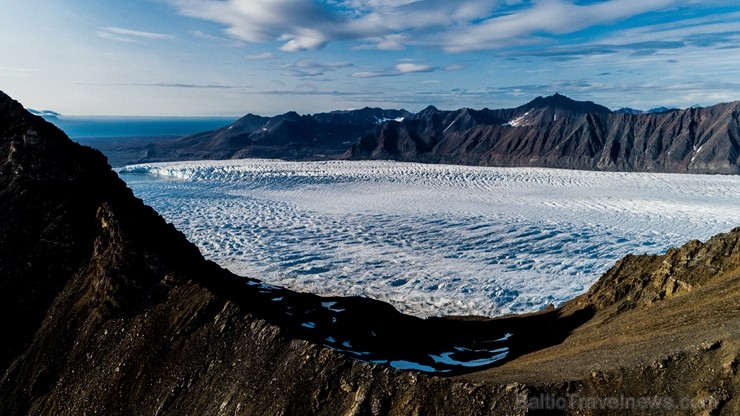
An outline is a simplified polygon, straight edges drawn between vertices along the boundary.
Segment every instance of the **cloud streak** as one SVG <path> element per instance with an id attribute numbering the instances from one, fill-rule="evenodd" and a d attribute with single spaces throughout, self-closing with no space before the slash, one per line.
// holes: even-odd
<path id="1" fill-rule="evenodd" d="M 740 77 L 740 7 L 731 0 L 158 0 L 85 8 L 82 2 L 64 2 L 56 8 L 38 8 L 27 2 L 15 2 L 0 14 L 4 29 L 0 78 L 6 89 L 36 107 L 55 108 L 69 114 L 132 114 L 170 112 L 190 114 L 249 112 L 320 111 L 374 104 L 384 107 L 407 102 L 417 110 L 430 104 L 444 108 L 504 107 L 556 92 L 618 108 L 705 105 L 736 99 Z M 26 24 L 33 15 L 42 26 Z M 47 95 L 51 86 L 60 94 Z M 61 9 L 70 19 L 59 19 Z"/>
<path id="2" fill-rule="evenodd" d="M 336 15 L 329 9 L 316 2 L 308 0 L 171 0 L 181 13 L 187 16 L 208 20 L 224 25 L 228 34 L 238 39 L 255 43 L 275 41 L 283 42 L 281 49 L 285 51 L 295 51 L 321 48 L 332 38 L 331 34 L 315 28 L 334 28 L 338 22 Z"/>
<path id="3" fill-rule="evenodd" d="M 159 88 L 190 89 L 221 90 L 241 90 L 252 89 L 254 86 L 244 85 L 207 84 L 186 83 L 170 82 L 134 82 L 130 83 L 75 83 L 76 85 L 99 86 L 131 86 L 136 87 Z"/>
<path id="4" fill-rule="evenodd" d="M 586 5 L 577 5 L 569 1 L 561 0 L 540 0 L 533 3 L 533 7 L 505 15 L 487 19 L 478 24 L 469 26 L 464 30 L 459 31 L 441 46 L 446 50 L 456 52 L 482 50 L 509 46 L 513 43 L 520 44 L 532 43 L 538 36 L 551 35 L 562 35 L 577 32 L 587 28 L 611 23 L 649 12 L 663 9 L 678 3 L 674 0 L 627 0 L 609 1 Z"/>
<path id="5" fill-rule="evenodd" d="M 512 46 L 542 43 L 548 37 L 565 35 L 596 26 L 610 24 L 639 15 L 685 4 L 692 0 L 613 0 L 580 5 L 571 0 L 537 0 L 530 2 L 507 0 L 420 0 L 414 1 L 352 0 L 169 0 L 181 14 L 218 23 L 224 26 L 227 33 L 234 38 L 253 43 L 278 42 L 281 50 L 289 52 L 320 49 L 334 41 L 353 41 L 356 49 L 400 50 L 419 45 L 441 49 L 450 52 L 461 52 L 498 49 Z"/>
<path id="6" fill-rule="evenodd" d="M 322 76 L 329 72 L 332 72 L 342 68 L 353 67 L 352 63 L 344 61 L 325 62 L 327 63 L 306 59 L 302 59 L 288 65 L 282 65 L 281 68 L 287 71 L 287 74 L 301 78 L 309 78 Z"/>
<path id="7" fill-rule="evenodd" d="M 99 27 L 96 33 L 100 38 L 127 43 L 135 43 L 142 40 L 173 40 L 176 38 L 172 35 L 152 32 L 140 31 L 116 27 Z"/>
<path id="8" fill-rule="evenodd" d="M 427 73 L 432 72 L 438 69 L 438 67 L 424 64 L 406 63 L 400 63 L 391 68 L 381 71 L 354 72 L 351 76 L 355 78 L 366 78 L 389 77 L 418 73 Z"/>

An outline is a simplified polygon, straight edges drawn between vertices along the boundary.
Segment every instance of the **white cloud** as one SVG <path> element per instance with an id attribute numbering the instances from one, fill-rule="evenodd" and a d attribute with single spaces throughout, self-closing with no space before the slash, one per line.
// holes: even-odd
<path id="1" fill-rule="evenodd" d="M 282 36 L 279 40 L 290 39 L 279 49 L 288 52 L 293 52 L 307 50 L 314 50 L 319 49 L 326 45 L 329 39 L 324 34 L 317 30 L 301 28 L 297 30 L 295 34 L 287 34 Z"/>
<path id="2" fill-rule="evenodd" d="M 200 30 L 194 30 L 190 32 L 193 36 L 197 38 L 215 41 L 222 40 L 222 38 L 202 31 Z"/>
<path id="3" fill-rule="evenodd" d="M 323 62 L 307 59 L 301 59 L 289 65 L 282 65 L 277 67 L 279 68 L 287 70 L 288 74 L 302 78 L 315 77 L 323 76 L 328 72 L 336 71 L 337 69 L 350 67 L 354 64 L 344 61 Z"/>
<path id="4" fill-rule="evenodd" d="M 493 49 L 518 44 L 536 43 L 538 34 L 558 35 L 572 33 L 591 27 L 611 23 L 651 11 L 660 10 L 676 4 L 678 0 L 622 0 L 610 1 L 581 6 L 565 0 L 542 0 L 534 2 L 533 7 L 509 14 L 488 19 L 478 24 L 469 26 L 465 29 L 457 32 L 442 45 L 444 49 L 453 52 Z"/>
<path id="5" fill-rule="evenodd" d="M 200 30 L 194 30 L 190 32 L 192 36 L 196 38 L 218 43 L 232 47 L 238 48 L 242 48 L 245 46 L 244 42 L 239 40 L 235 41 L 233 38 L 229 37 L 216 36 L 209 33 L 204 32 Z"/>
<path id="6" fill-rule="evenodd" d="M 233 37 L 250 42 L 261 42 L 280 41 L 284 42 L 281 50 L 294 51 L 322 48 L 332 37 L 319 28 L 330 28 L 335 25 L 336 16 L 325 7 L 311 0 L 170 0 L 178 9 L 184 15 L 216 22 L 226 26 L 226 32 Z"/>
<path id="7" fill-rule="evenodd" d="M 302 68 L 313 68 L 332 69 L 348 67 L 352 66 L 353 64 L 349 62 L 345 61 L 339 61 L 324 63 L 313 60 L 305 59 L 301 59 L 294 64 L 295 67 Z"/>
<path id="8" fill-rule="evenodd" d="M 355 50 L 371 50 L 394 51 L 401 51 L 406 49 L 405 45 L 410 41 L 409 37 L 401 34 L 392 34 L 387 36 L 370 38 L 363 40 L 367 42 L 353 48 Z"/>
<path id="9" fill-rule="evenodd" d="M 176 38 L 173 35 L 151 32 L 140 31 L 116 27 L 100 27 L 96 32 L 99 37 L 120 42 L 125 42 L 129 43 L 136 42 L 140 40 L 172 40 Z"/>
<path id="10" fill-rule="evenodd" d="M 692 0 L 613 0 L 581 5 L 572 0 L 535 0 L 531 2 L 516 0 L 405 0 L 401 1 L 377 0 L 169 0 L 184 15 L 216 22 L 224 25 L 227 33 L 238 39 L 250 42 L 282 42 L 281 50 L 291 52 L 320 49 L 332 41 L 357 41 L 356 49 L 402 50 L 411 45 L 431 46 L 454 52 L 495 49 L 518 44 L 529 44 L 541 42 L 543 36 L 555 36 L 579 31 L 590 27 L 612 23 L 651 11 L 660 11 L 672 6 L 690 4 Z"/>
<path id="11" fill-rule="evenodd" d="M 432 66 L 428 65 L 409 63 L 402 63 L 395 66 L 395 70 L 402 74 L 410 73 L 427 72 L 433 72 L 436 68 Z"/>
<path id="12" fill-rule="evenodd" d="M 416 73 L 425 73 L 432 72 L 438 69 L 438 67 L 424 64 L 419 64 L 407 62 L 400 63 L 391 68 L 381 71 L 374 71 L 356 72 L 350 75 L 351 77 L 358 78 L 365 78 L 388 77 L 398 76 Z"/>
<path id="13" fill-rule="evenodd" d="M 280 50 L 293 51 L 320 49 L 330 41 L 345 40 L 361 41 L 381 50 L 401 50 L 405 48 L 403 41 L 416 42 L 415 37 L 407 37 L 406 33 L 443 29 L 472 20 L 485 18 L 493 12 L 500 0 L 464 0 L 452 2 L 444 0 L 391 1 L 375 0 L 337 0 L 325 2 L 310 0 L 169 0 L 182 14 L 223 24 L 227 33 L 239 39 L 251 42 L 283 42 Z"/>
<path id="14" fill-rule="evenodd" d="M 359 72 L 356 72 L 351 75 L 351 77 L 356 78 L 375 78 L 377 77 L 392 76 L 387 73 L 376 71 L 363 71 Z"/>
<path id="15" fill-rule="evenodd" d="M 740 34 L 740 12 L 736 13 L 726 13 L 662 24 L 640 27 L 616 32 L 607 42 L 615 44 L 622 44 L 626 42 L 674 41 L 685 41 L 697 36 L 709 36 L 728 35 L 736 37 Z"/>

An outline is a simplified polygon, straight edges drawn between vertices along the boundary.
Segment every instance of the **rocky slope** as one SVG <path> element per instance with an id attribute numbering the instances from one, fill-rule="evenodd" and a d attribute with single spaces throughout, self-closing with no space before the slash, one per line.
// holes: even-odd
<path id="1" fill-rule="evenodd" d="M 324 414 L 328 415 L 387 414 L 536 414 L 546 406 L 564 414 L 638 414 L 739 414 L 740 379 L 737 375 L 740 346 L 740 228 L 702 243 L 694 242 L 661 256 L 630 256 L 622 260 L 587 293 L 558 308 L 529 315 L 496 319 L 460 318 L 419 319 L 402 315 L 386 304 L 359 298 L 325 298 L 292 292 L 233 275 L 202 258 L 194 246 L 128 191 L 98 152 L 72 143 L 59 131 L 0 92 L 0 307 L 6 318 L 0 324 L 7 336 L 0 357 L 0 414 Z M 659 400 L 645 404 L 604 401 L 621 397 Z M 409 362 L 432 374 L 393 369 Z"/>
<path id="2" fill-rule="evenodd" d="M 399 123 L 389 122 L 364 137 L 344 154 L 350 159 L 383 159 L 494 166 L 528 166 L 595 170 L 740 174 L 740 102 L 716 105 L 711 107 L 640 114 L 610 111 L 591 103 L 578 102 L 557 95 L 538 99 L 501 117 L 484 122 L 458 125 L 456 120 L 446 125 L 438 120 L 463 119 L 467 110 L 452 112 L 422 112 Z"/>

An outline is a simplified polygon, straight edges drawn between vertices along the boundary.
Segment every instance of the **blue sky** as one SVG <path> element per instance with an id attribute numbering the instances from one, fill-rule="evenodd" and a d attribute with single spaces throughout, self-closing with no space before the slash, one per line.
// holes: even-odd
<path id="1" fill-rule="evenodd" d="M 166 0 L 35 0 L 5 2 L 0 18 L 0 89 L 32 108 L 51 109 L 70 115 L 238 115 L 250 113 L 270 115 L 293 110 L 306 113 L 371 106 L 417 111 L 431 104 L 443 109 L 516 107 L 535 97 L 559 92 L 579 100 L 592 100 L 614 109 L 623 106 L 645 109 L 662 105 L 684 107 L 740 100 L 740 5 L 737 1 L 689 0 L 622 0 L 600 1 L 552 0 Z"/>

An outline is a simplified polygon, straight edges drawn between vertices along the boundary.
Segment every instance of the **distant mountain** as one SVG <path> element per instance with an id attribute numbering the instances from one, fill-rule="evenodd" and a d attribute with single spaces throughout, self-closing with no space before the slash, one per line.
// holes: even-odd
<path id="1" fill-rule="evenodd" d="M 623 107 L 619 109 L 614 111 L 614 113 L 633 114 L 633 115 L 646 113 L 644 111 L 627 107 Z"/>
<path id="2" fill-rule="evenodd" d="M 513 110 L 512 114 L 508 115 L 509 120 L 507 125 L 515 127 L 526 126 L 535 126 L 557 121 L 559 119 L 567 119 L 584 114 L 608 114 L 612 111 L 603 106 L 594 103 L 590 101 L 583 102 L 573 100 L 557 93 L 555 95 L 547 97 L 538 97 L 528 103 Z"/>
<path id="3" fill-rule="evenodd" d="M 739 102 L 682 110 L 659 108 L 644 112 L 628 108 L 615 111 L 589 101 L 577 101 L 559 94 L 546 97 L 539 97 L 519 107 L 507 109 L 475 109 L 442 110 L 430 106 L 414 114 L 406 111 L 371 108 L 305 115 L 292 112 L 272 117 L 266 117 L 250 114 L 223 128 L 176 139 L 112 149 L 102 149 L 124 163 L 206 159 L 250 158 L 276 158 L 296 160 L 351 159 L 388 159 L 419 162 L 495 166 L 524 166 L 595 170 L 740 174 L 740 135 Z"/>
<path id="4" fill-rule="evenodd" d="M 637 114 L 630 111 L 613 112 L 592 103 L 579 103 L 558 95 L 544 99 L 539 98 L 517 109 L 491 111 L 488 120 L 475 120 L 456 128 L 456 121 L 443 128 L 439 121 L 453 118 L 450 112 L 425 110 L 399 123 L 385 123 L 355 143 L 342 157 L 349 159 L 381 159 L 492 166 L 528 166 L 594 170 L 740 174 L 740 101 L 696 109 L 674 110 Z"/>
<path id="5" fill-rule="evenodd" d="M 648 110 L 644 113 L 653 114 L 659 114 L 674 111 L 679 111 L 679 109 L 675 108 L 671 108 L 662 106 L 660 107 L 656 107 Z M 695 107 L 690 107 L 693 108 L 697 108 Z"/>
<path id="6" fill-rule="evenodd" d="M 679 401 L 694 414 L 737 415 L 740 408 L 739 346 L 740 342 L 740 228 L 703 242 L 693 241 L 659 256 L 626 256 L 585 293 L 561 306 L 530 314 L 497 318 L 455 317 L 421 319 L 401 314 L 387 304 L 365 298 L 322 297 L 294 292 L 233 274 L 204 259 L 196 247 L 128 189 L 98 151 L 71 142 L 59 129 L 25 110 L 0 91 L 0 315 L 0 331 L 6 335 L 0 348 L 0 415 L 223 415 L 409 415 L 552 414 L 621 414 L 634 408 L 638 414 L 674 414 Z M 491 114 L 461 111 L 454 117 L 471 121 Z"/>
<path id="7" fill-rule="evenodd" d="M 339 157 L 353 142 L 376 126 L 391 120 L 402 120 L 411 114 L 404 110 L 385 110 L 378 108 L 364 108 L 357 110 L 337 111 L 312 115 L 301 115 L 291 112 L 272 117 L 265 117 L 249 114 L 226 127 L 212 131 L 189 136 L 158 146 L 151 146 L 143 151 L 143 160 L 147 161 L 164 160 L 217 159 L 255 157 L 260 158 L 311 159 L 327 159 Z"/>
<path id="8" fill-rule="evenodd" d="M 624 107 L 614 111 L 614 113 L 618 113 L 631 114 L 635 115 L 638 114 L 658 114 L 672 111 L 676 111 L 680 110 L 676 108 L 672 108 L 661 106 L 662 107 L 657 107 L 644 111 L 631 108 L 627 107 Z M 689 107 L 695 109 L 703 107 L 698 105 L 696 105 Z"/>

